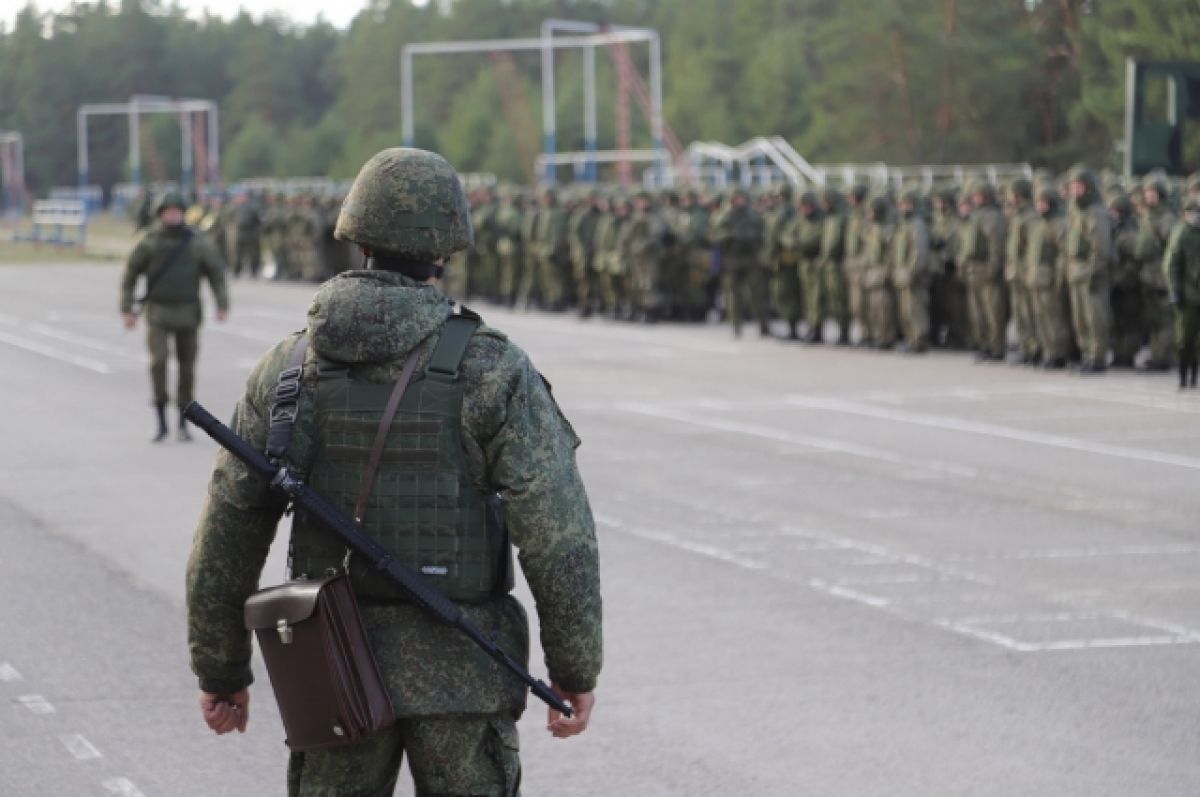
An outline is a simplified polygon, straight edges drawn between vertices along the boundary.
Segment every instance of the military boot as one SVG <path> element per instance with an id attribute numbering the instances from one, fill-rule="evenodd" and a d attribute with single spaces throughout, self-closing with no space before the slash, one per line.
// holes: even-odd
<path id="1" fill-rule="evenodd" d="M 181 410 L 180 414 L 178 432 L 178 439 L 182 442 L 190 442 L 192 438 L 188 427 L 188 423 Z"/>
<path id="2" fill-rule="evenodd" d="M 1191 365 L 1189 383 L 1190 387 L 1194 389 L 1197 388 L 1198 374 L 1198 370 L 1200 370 L 1200 363 L 1193 361 Z"/>
<path id="3" fill-rule="evenodd" d="M 161 442 L 168 436 L 168 428 L 166 418 L 165 405 L 157 404 L 155 406 L 158 428 L 156 433 L 151 441 L 156 443 Z"/>
<path id="4" fill-rule="evenodd" d="M 1189 367 L 1186 363 L 1181 362 L 1178 367 L 1179 375 L 1179 389 L 1183 390 L 1188 387 Z"/>

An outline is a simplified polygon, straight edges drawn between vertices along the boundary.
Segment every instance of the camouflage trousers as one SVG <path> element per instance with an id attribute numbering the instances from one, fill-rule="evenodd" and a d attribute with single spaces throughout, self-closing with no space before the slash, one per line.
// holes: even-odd
<path id="1" fill-rule="evenodd" d="M 391 797 L 395 790 L 402 761 L 406 754 L 418 797 L 518 797 L 521 777 L 518 736 L 514 719 L 508 715 L 477 716 L 475 715 L 402 718 L 388 730 L 351 746 L 312 752 L 291 754 L 288 767 L 288 797 Z"/>
<path id="2" fill-rule="evenodd" d="M 1070 321 L 1069 300 L 1063 287 L 1059 285 L 1043 286 L 1033 291 L 1035 314 L 1035 321 L 1039 343 L 1044 360 L 1049 361 L 1064 361 L 1070 357 L 1073 342 Z"/>
<path id="3" fill-rule="evenodd" d="M 172 337 L 178 366 L 178 378 L 176 396 L 177 405 L 182 409 L 193 400 L 195 367 L 198 351 L 199 328 L 170 329 L 153 325 L 147 325 L 147 344 L 151 361 L 150 371 L 155 405 L 164 406 L 170 401 L 167 386 L 167 373 Z"/>
<path id="4" fill-rule="evenodd" d="M 1113 288 L 1111 296 L 1112 316 L 1112 326 L 1111 335 L 1114 354 L 1114 365 L 1133 367 L 1135 357 L 1142 345 L 1145 335 L 1145 325 L 1143 317 L 1143 304 L 1140 285 Z"/>
<path id="5" fill-rule="evenodd" d="M 1008 317 L 1007 298 L 1001 275 L 994 274 L 987 263 L 971 263 L 967 269 L 967 285 L 968 311 L 973 340 L 979 350 L 994 358 L 1004 358 L 1007 348 L 1006 332 Z"/>
<path id="6" fill-rule="evenodd" d="M 1035 317 L 1035 309 L 1033 295 L 1025 285 L 1017 279 L 1008 282 L 1011 309 L 1015 323 L 1015 330 L 1020 354 L 1025 358 L 1036 358 L 1040 353 L 1041 347 L 1038 338 Z"/>
<path id="7" fill-rule="evenodd" d="M 1069 285 L 1071 314 L 1075 335 L 1079 345 L 1083 362 L 1104 366 L 1107 362 L 1111 329 L 1111 297 L 1106 279 L 1094 277 L 1086 281 L 1074 282 Z"/>
<path id="8" fill-rule="evenodd" d="M 1200 356 L 1200 306 L 1181 306 L 1176 307 L 1176 340 L 1178 360 L 1181 365 L 1196 365 Z"/>
<path id="9" fill-rule="evenodd" d="M 248 272 L 250 276 L 257 277 L 259 273 L 262 261 L 262 250 L 261 241 L 259 237 L 238 236 L 234 261 L 232 265 L 232 269 L 235 276 L 240 275 L 244 270 Z"/>
<path id="10" fill-rule="evenodd" d="M 779 261 L 775 266 L 771 281 L 772 293 L 772 301 L 775 311 L 780 318 L 791 324 L 797 323 L 801 320 L 803 313 L 801 278 L 798 264 Z"/>
<path id="11" fill-rule="evenodd" d="M 866 307 L 866 326 L 868 333 L 866 340 L 879 347 L 888 348 L 895 344 L 898 334 L 898 324 L 895 292 L 890 284 L 884 282 L 865 287 Z"/>
<path id="12" fill-rule="evenodd" d="M 896 286 L 897 316 L 905 341 L 913 350 L 922 351 L 928 348 L 930 333 L 929 308 L 929 287 L 925 281 L 919 280 L 908 286 Z"/>
<path id="13" fill-rule="evenodd" d="M 1172 314 L 1167 303 L 1167 291 L 1153 286 L 1143 286 L 1143 312 L 1150 339 L 1150 358 L 1153 363 L 1160 366 L 1169 366 L 1173 363 L 1174 353 L 1174 334 Z"/>
<path id="14" fill-rule="evenodd" d="M 725 295 L 726 313 L 735 333 L 740 335 L 741 325 L 746 315 L 752 316 L 758 323 L 761 329 L 766 329 L 764 274 L 756 256 L 738 255 L 725 255 L 722 264 L 722 281 Z"/>

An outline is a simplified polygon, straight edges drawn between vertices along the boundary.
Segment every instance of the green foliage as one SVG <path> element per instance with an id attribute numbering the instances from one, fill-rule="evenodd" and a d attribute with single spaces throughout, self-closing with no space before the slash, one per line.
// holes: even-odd
<path id="1" fill-rule="evenodd" d="M 29 184 L 36 190 L 75 182 L 75 109 L 84 102 L 123 101 L 133 93 L 212 98 L 220 103 L 225 177 L 285 174 L 352 176 L 377 149 L 401 144 L 398 73 L 401 48 L 411 42 L 536 35 L 543 18 L 560 17 L 656 28 L 663 36 L 665 112 L 680 141 L 717 140 L 733 144 L 757 135 L 784 135 L 812 161 L 969 162 L 1021 160 L 1062 168 L 1076 160 L 1107 163 L 1122 132 L 1125 57 L 1197 58 L 1200 12 L 1195 0 L 715 0 L 434 0 L 417 7 L 409 0 L 372 0 L 347 30 L 296 26 L 281 17 L 190 20 L 174 0 L 86 0 L 54 15 L 27 6 L 10 30 L 0 29 L 0 127 L 26 133 Z M 516 54 L 505 64 L 481 55 L 416 58 L 416 144 L 444 152 L 460 169 L 525 179 L 541 146 L 540 54 Z M 583 148 L 582 58 L 578 50 L 557 53 L 558 142 L 561 150 Z M 106 185 L 127 178 L 127 126 L 123 118 L 96 118 L 89 126 L 92 181 Z M 174 176 L 179 168 L 178 120 L 162 116 L 143 123 L 143 176 Z M 597 55 L 600 148 L 614 148 L 617 69 L 603 49 Z M 636 102 L 630 101 L 633 147 L 650 145 L 649 122 Z M 627 48 L 642 77 L 649 77 L 645 46 Z M 1200 162 L 1200 141 L 1187 156 Z"/>
<path id="2" fill-rule="evenodd" d="M 250 118 L 227 146 L 223 158 L 223 171 L 228 178 L 235 179 L 273 175 L 277 171 L 275 166 L 279 153 L 278 133 L 261 117 L 256 116 Z"/>

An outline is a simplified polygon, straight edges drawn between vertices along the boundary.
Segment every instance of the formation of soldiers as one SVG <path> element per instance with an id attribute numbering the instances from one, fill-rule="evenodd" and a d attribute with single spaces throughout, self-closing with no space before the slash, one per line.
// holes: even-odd
<path id="1" fill-rule="evenodd" d="M 761 335 L 814 344 L 829 343 L 921 354 L 933 347 L 971 351 L 980 362 L 1005 362 L 1098 375 L 1111 366 L 1164 372 L 1178 363 L 1184 386 L 1196 385 L 1195 334 L 1184 334 L 1188 286 L 1200 277 L 1182 245 L 1200 224 L 1200 174 L 1183 183 L 1155 175 L 1133 183 L 1078 167 L 1062 177 L 1042 171 L 999 187 L 982 180 L 932 190 L 871 191 L 866 185 L 800 191 L 788 185 L 756 193 L 740 188 L 718 194 L 693 190 L 628 193 L 616 188 L 543 189 L 535 195 L 510 187 L 478 189 L 471 196 L 476 234 L 475 248 L 453 265 L 452 292 L 518 307 L 595 314 L 634 321 L 702 321 L 719 313 L 739 337 L 746 322 L 756 322 Z M 1179 273 L 1169 274 L 1172 257 Z"/>
<path id="2" fill-rule="evenodd" d="M 1136 182 L 1078 167 L 1062 177 L 1044 171 L 997 186 L 982 180 L 932 189 L 798 188 L 645 191 L 609 186 L 527 189 L 506 185 L 479 188 L 470 193 L 476 244 L 449 264 L 445 289 L 451 295 L 519 308 L 604 316 L 634 322 L 727 320 L 738 337 L 746 323 L 756 324 L 760 334 L 798 342 L 863 347 L 919 354 L 934 348 L 971 351 L 979 362 L 1007 362 L 1097 375 L 1110 367 L 1163 371 L 1178 365 L 1184 386 L 1196 385 L 1195 335 L 1185 321 L 1190 258 L 1180 256 L 1178 280 L 1172 284 L 1168 264 L 1186 227 L 1184 216 L 1200 211 L 1200 175 L 1181 182 L 1154 175 Z M 362 256 L 331 235 L 341 198 L 332 196 L 235 193 L 231 202 L 217 196 L 189 209 L 189 222 L 213 236 L 236 274 L 258 275 L 265 249 L 275 278 L 320 281 L 359 264 Z"/>

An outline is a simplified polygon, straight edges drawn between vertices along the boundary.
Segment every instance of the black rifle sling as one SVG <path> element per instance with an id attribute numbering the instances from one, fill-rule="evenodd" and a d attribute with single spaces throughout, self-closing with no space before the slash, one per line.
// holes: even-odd
<path id="1" fill-rule="evenodd" d="M 152 274 L 147 276 L 146 286 L 143 295 L 137 300 L 139 304 L 144 304 L 149 298 L 154 287 L 161 279 L 191 242 L 192 238 L 192 232 L 191 228 L 185 228 L 182 239 L 168 254 L 158 269 Z"/>
<path id="2" fill-rule="evenodd" d="M 270 424 L 266 445 L 266 456 L 274 463 L 278 463 L 282 460 L 291 444 L 296 417 L 304 360 L 309 342 L 308 334 L 303 332 L 296 342 L 290 354 L 288 364 L 279 374 L 273 395 L 270 410 Z"/>

